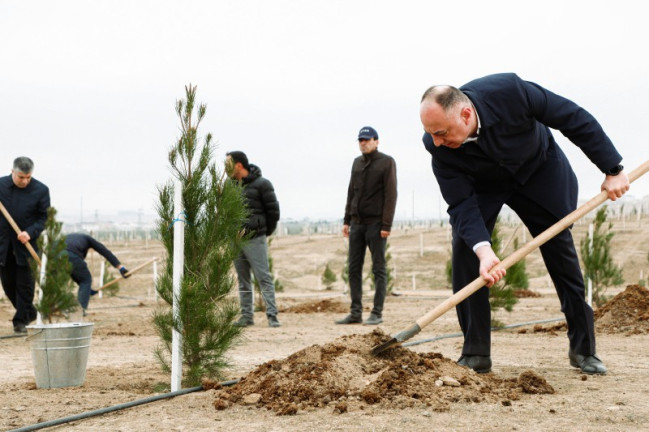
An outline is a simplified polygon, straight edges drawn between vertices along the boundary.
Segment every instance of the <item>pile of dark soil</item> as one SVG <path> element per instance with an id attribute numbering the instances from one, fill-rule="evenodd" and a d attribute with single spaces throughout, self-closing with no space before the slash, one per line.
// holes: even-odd
<path id="1" fill-rule="evenodd" d="M 605 333 L 644 334 L 649 333 L 649 290 L 645 287 L 637 285 L 628 285 L 626 289 L 611 299 L 602 307 L 595 311 L 596 326 L 597 330 Z"/>
<path id="2" fill-rule="evenodd" d="M 609 334 L 624 334 L 628 335 L 649 333 L 649 290 L 645 287 L 637 285 L 628 285 L 626 289 L 618 294 L 610 300 L 603 306 L 595 310 L 594 314 L 596 331 Z M 557 334 L 560 332 L 565 333 L 567 326 L 565 322 L 548 326 L 536 325 L 533 329 L 533 333 L 544 333 Z M 518 333 L 525 333 L 527 330 L 522 330 Z"/>
<path id="3" fill-rule="evenodd" d="M 425 406 L 437 411 L 446 411 L 452 403 L 479 402 L 510 404 L 512 400 L 517 400 L 525 393 L 535 394 L 554 393 L 554 389 L 541 377 L 530 371 L 526 371 L 517 378 L 503 379 L 491 374 L 480 375 L 436 353 L 419 354 L 402 347 L 397 347 L 375 356 L 371 354 L 371 348 L 389 340 L 390 336 L 377 329 L 368 334 L 344 336 L 322 346 L 314 345 L 297 352 L 283 360 L 274 360 L 263 364 L 243 378 L 233 387 L 223 388 L 217 383 L 204 382 L 204 387 L 216 389 L 215 409 L 225 409 L 235 404 L 264 407 L 281 415 L 295 414 L 299 410 L 318 407 L 332 409 L 336 414 L 351 410 L 364 409 L 371 405 L 388 408 L 400 408 L 416 406 Z"/>
<path id="4" fill-rule="evenodd" d="M 290 313 L 317 313 L 322 312 L 341 313 L 345 313 L 349 312 L 349 304 L 344 304 L 340 301 L 332 299 L 323 299 L 320 300 L 303 303 L 298 304 L 284 308 L 279 312 Z"/>

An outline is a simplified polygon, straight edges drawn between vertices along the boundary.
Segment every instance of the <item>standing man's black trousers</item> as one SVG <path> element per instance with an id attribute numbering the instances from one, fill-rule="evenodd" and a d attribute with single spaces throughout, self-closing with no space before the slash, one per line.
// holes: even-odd
<path id="1" fill-rule="evenodd" d="M 35 320 L 37 316 L 37 312 L 33 304 L 35 285 L 32 273 L 29 266 L 17 265 L 12 247 L 10 246 L 4 266 L 0 265 L 0 279 L 5 293 L 11 302 L 16 311 L 12 321 L 15 329 L 19 325 L 28 325 Z"/>
<path id="2" fill-rule="evenodd" d="M 375 293 L 374 298 L 374 304 L 371 313 L 378 317 L 382 317 L 382 312 L 386 295 L 387 283 L 387 275 L 385 255 L 387 240 L 381 237 L 381 222 L 370 224 L 363 224 L 352 222 L 349 231 L 349 246 L 348 267 L 351 302 L 350 314 L 355 317 L 362 317 L 362 273 L 365 254 L 368 246 L 371 254 Z"/>

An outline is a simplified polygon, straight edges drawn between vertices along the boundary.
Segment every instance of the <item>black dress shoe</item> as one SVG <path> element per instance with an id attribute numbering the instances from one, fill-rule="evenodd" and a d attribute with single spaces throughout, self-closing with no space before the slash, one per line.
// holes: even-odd
<path id="1" fill-rule="evenodd" d="M 335 324 L 355 324 L 362 323 L 362 317 L 360 316 L 355 316 L 350 314 L 344 318 L 339 320 L 335 321 Z"/>
<path id="2" fill-rule="evenodd" d="M 365 325 L 377 325 L 382 323 L 383 321 L 381 317 L 379 316 L 374 314 L 370 314 L 369 318 L 362 323 Z"/>
<path id="3" fill-rule="evenodd" d="M 234 323 L 234 326 L 239 327 L 246 327 L 253 326 L 254 324 L 254 320 L 251 318 L 240 317 L 240 319 Z"/>
<path id="4" fill-rule="evenodd" d="M 580 368 L 583 373 L 590 374 L 606 374 L 607 369 L 601 360 L 597 356 L 596 354 L 584 356 L 584 355 L 574 353 L 572 350 L 569 350 L 569 358 L 571 366 L 576 368 Z"/>
<path id="5" fill-rule="evenodd" d="M 462 355 L 457 362 L 458 365 L 468 367 L 472 369 L 476 372 L 481 374 L 483 373 L 487 373 L 491 371 L 492 363 L 490 356 L 476 356 Z"/>
<path id="6" fill-rule="evenodd" d="M 280 327 L 281 325 L 276 316 L 268 316 L 268 323 L 269 327 L 276 328 Z"/>

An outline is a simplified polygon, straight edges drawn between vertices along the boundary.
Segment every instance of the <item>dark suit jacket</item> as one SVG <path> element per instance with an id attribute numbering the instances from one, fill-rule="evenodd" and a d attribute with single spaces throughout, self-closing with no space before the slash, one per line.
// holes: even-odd
<path id="1" fill-rule="evenodd" d="M 74 254 L 82 259 L 85 259 L 90 248 L 94 249 L 98 253 L 110 262 L 114 267 L 118 267 L 120 263 L 119 259 L 103 244 L 89 235 L 82 233 L 72 233 L 65 236 L 66 249 L 68 252 Z"/>
<path id="2" fill-rule="evenodd" d="M 584 152 L 589 159 L 603 172 L 616 166 L 622 158 L 595 118 L 580 106 L 533 83 L 521 80 L 516 74 L 505 73 L 483 77 L 470 82 L 460 88 L 469 98 L 476 109 L 481 125 L 477 142 L 470 142 L 457 149 L 434 146 L 432 137 L 426 132 L 422 138 L 425 146 L 432 156 L 432 166 L 443 196 L 447 203 L 452 226 L 470 247 L 481 241 L 489 241 L 490 237 L 480 210 L 491 203 L 506 202 L 507 193 L 522 193 L 545 208 L 559 220 L 577 207 L 577 180 L 567 159 L 555 141 L 549 128 L 557 129 Z"/>
<path id="3" fill-rule="evenodd" d="M 47 218 L 47 210 L 50 206 L 49 188 L 33 177 L 27 187 L 23 189 L 16 187 L 13 182 L 11 175 L 0 178 L 0 200 L 21 230 L 27 232 L 31 238 L 30 242 L 36 251 L 38 250 L 36 241 L 45 226 Z M 5 264 L 10 243 L 12 243 L 17 265 L 27 265 L 30 255 L 27 249 L 17 238 L 16 233 L 4 216 L 0 214 L 0 266 Z"/>

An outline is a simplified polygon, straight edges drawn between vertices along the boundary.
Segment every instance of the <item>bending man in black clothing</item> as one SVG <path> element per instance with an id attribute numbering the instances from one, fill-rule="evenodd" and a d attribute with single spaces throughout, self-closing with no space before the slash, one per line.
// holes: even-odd
<path id="1" fill-rule="evenodd" d="M 83 315 L 85 316 L 89 301 L 91 295 L 95 295 L 98 291 L 92 290 L 92 277 L 85 260 L 89 249 L 91 248 L 109 261 L 111 265 L 118 269 L 122 277 L 126 278 L 128 271 L 120 262 L 116 256 L 104 245 L 89 235 L 81 233 L 73 233 L 66 235 L 66 249 L 69 261 L 72 265 L 71 274 L 72 279 L 79 285 L 78 300 L 83 310 Z"/>
<path id="2" fill-rule="evenodd" d="M 506 274 L 504 269 L 494 268 L 500 261 L 489 243 L 500 209 L 506 204 L 516 212 L 533 236 L 537 236 L 576 208 L 578 193 L 577 179 L 567 158 L 553 137 L 550 128 L 557 130 L 581 149 L 605 176 L 601 189 L 606 191 L 611 201 L 621 197 L 629 188 L 629 181 L 620 163 L 623 159 L 597 120 L 584 109 L 573 102 L 534 83 L 523 80 L 514 74 L 506 73 L 479 78 L 459 88 L 448 86 L 433 86 L 426 91 L 421 101 L 420 118 L 425 130 L 423 141 L 432 158 L 432 169 L 448 208 L 453 233 L 452 246 L 452 267 L 453 290 L 457 292 L 481 274 L 486 285 L 456 306 L 459 321 L 465 339 L 458 364 L 469 367 L 480 373 L 489 372 L 492 366 L 490 321 L 489 288 Z M 568 325 L 569 357 L 570 365 L 588 374 L 604 374 L 607 370 L 596 351 L 593 311 L 584 298 L 584 282 L 571 231 L 567 228 L 539 248 L 555 287 Z"/>

